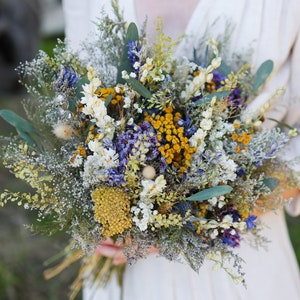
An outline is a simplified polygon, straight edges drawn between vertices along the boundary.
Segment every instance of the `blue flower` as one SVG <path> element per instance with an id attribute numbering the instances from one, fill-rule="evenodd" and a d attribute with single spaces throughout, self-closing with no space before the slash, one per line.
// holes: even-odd
<path id="1" fill-rule="evenodd" d="M 136 62 L 139 62 L 139 58 L 138 55 L 137 55 L 141 48 L 138 44 L 138 41 L 134 40 L 130 40 L 128 44 L 128 58 L 132 67 L 133 67 Z M 134 69 L 134 71 L 137 75 L 138 72 L 138 69 Z"/>
<path id="2" fill-rule="evenodd" d="M 72 71 L 69 70 L 63 67 L 64 68 L 61 68 L 57 75 L 57 78 L 55 82 L 55 86 L 59 89 L 64 88 L 70 88 L 75 86 L 79 79 L 79 78 L 76 72 Z"/>
<path id="3" fill-rule="evenodd" d="M 178 124 L 180 127 L 184 127 L 184 131 L 186 136 L 188 137 L 192 136 L 196 131 L 198 129 L 194 126 L 196 125 L 191 125 L 191 118 L 188 116 L 187 115 L 185 120 L 181 118 L 178 120 Z"/>
<path id="4" fill-rule="evenodd" d="M 247 218 L 244 220 L 246 224 L 248 230 L 252 229 L 252 228 L 256 227 L 256 224 L 254 222 L 257 218 L 257 216 L 253 215 L 249 215 L 248 218 Z"/>
<path id="5" fill-rule="evenodd" d="M 241 177 L 246 174 L 246 169 L 245 169 L 241 167 L 239 168 L 238 168 L 236 172 L 237 176 Z"/>

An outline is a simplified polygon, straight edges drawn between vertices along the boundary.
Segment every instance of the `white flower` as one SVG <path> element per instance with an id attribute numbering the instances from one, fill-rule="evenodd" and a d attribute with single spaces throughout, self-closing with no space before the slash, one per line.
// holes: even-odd
<path id="1" fill-rule="evenodd" d="M 196 147 L 200 145 L 204 140 L 204 138 L 205 138 L 207 134 L 203 129 L 199 128 L 193 135 L 189 140 L 189 143 L 191 147 Z"/>
<path id="2" fill-rule="evenodd" d="M 210 119 L 212 116 L 213 109 L 211 107 L 206 110 L 207 111 L 202 112 L 202 116 L 207 119 Z"/>
<path id="3" fill-rule="evenodd" d="M 200 124 L 200 126 L 203 130 L 208 131 L 211 129 L 213 122 L 212 124 L 212 120 L 208 119 L 203 119 Z"/>
<path id="4" fill-rule="evenodd" d="M 61 105 L 62 104 L 64 100 L 64 96 L 60 94 L 56 96 L 53 100 L 53 102 L 59 104 L 57 105 Z"/>
<path id="5" fill-rule="evenodd" d="M 79 155 L 76 155 L 71 161 L 70 159 L 70 164 L 71 166 L 76 168 L 77 167 L 81 166 L 83 162 L 83 158 L 82 156 L 78 154 Z"/>
<path id="6" fill-rule="evenodd" d="M 122 79 L 126 79 L 125 80 L 130 78 L 127 72 L 128 71 L 123 70 L 121 73 L 122 77 Z"/>
<path id="7" fill-rule="evenodd" d="M 126 108 L 129 108 L 131 104 L 131 98 L 127 96 L 125 96 L 124 99 L 124 106 L 122 107 Z"/>
<path id="8" fill-rule="evenodd" d="M 140 62 L 136 61 L 138 62 L 136 62 L 133 64 L 133 68 L 137 70 L 138 69 L 139 69 L 141 65 Z"/>
<path id="9" fill-rule="evenodd" d="M 118 155 L 115 150 L 108 148 L 110 149 L 105 148 L 101 142 L 96 140 L 93 140 L 88 143 L 88 145 L 89 149 L 100 157 L 100 163 L 105 169 L 110 168 L 117 167 L 118 165 Z"/>
<path id="10" fill-rule="evenodd" d="M 132 118 L 130 118 L 127 122 L 128 125 L 132 125 L 134 123 L 134 119 Z"/>
<path id="11" fill-rule="evenodd" d="M 133 105 L 135 109 L 136 109 L 138 113 L 142 113 L 143 112 L 142 108 L 137 104 L 139 103 L 134 103 L 134 105 Z"/>
<path id="12" fill-rule="evenodd" d="M 83 184 L 85 187 L 89 187 L 91 185 L 96 184 L 101 182 L 101 181 L 106 179 L 105 170 L 103 167 L 101 158 L 99 155 L 96 154 L 88 156 L 84 164 L 84 170 L 81 174 L 83 180 Z"/>
<path id="13" fill-rule="evenodd" d="M 155 181 L 149 179 L 145 179 L 141 181 L 143 188 L 142 192 L 140 194 L 140 198 L 141 200 L 145 200 L 149 199 L 154 196 L 160 194 L 166 186 L 166 180 L 165 180 L 163 175 L 159 175 L 155 180 Z"/>
<path id="14" fill-rule="evenodd" d="M 215 239 L 218 235 L 219 233 L 217 229 L 214 229 L 211 233 L 210 231 L 210 235 L 211 239 Z"/>
<path id="15" fill-rule="evenodd" d="M 141 231 L 145 231 L 148 227 L 148 225 L 151 221 L 152 217 L 153 216 L 157 214 L 157 210 L 153 210 L 153 204 L 151 203 L 138 202 L 138 206 L 134 206 L 131 208 L 131 212 L 134 213 L 134 217 L 132 219 L 134 223 L 138 226 Z"/>

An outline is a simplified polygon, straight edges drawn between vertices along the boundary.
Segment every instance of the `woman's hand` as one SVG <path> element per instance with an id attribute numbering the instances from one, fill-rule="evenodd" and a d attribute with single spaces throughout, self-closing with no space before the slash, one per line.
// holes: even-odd
<path id="1" fill-rule="evenodd" d="M 299 196 L 300 191 L 298 188 L 294 187 L 295 188 L 291 188 L 283 190 L 282 194 L 282 198 L 283 200 L 287 200 L 293 198 L 295 198 L 298 194 Z M 252 210 L 252 214 L 256 216 L 259 216 L 270 211 L 269 209 L 263 209 L 265 200 L 260 200 L 260 199 L 256 201 L 256 207 Z"/>
<path id="2" fill-rule="evenodd" d="M 123 245 L 119 243 L 115 242 L 110 238 L 109 237 L 105 239 L 103 239 L 102 244 L 97 247 L 96 253 L 97 255 L 101 255 L 113 259 L 113 265 L 119 265 L 123 264 L 127 262 L 127 260 L 124 254 L 123 253 Z M 149 250 L 149 254 L 158 253 L 158 249 L 156 248 L 150 248 Z"/>
<path id="3" fill-rule="evenodd" d="M 114 243 L 112 239 L 108 237 L 109 238 L 103 239 L 102 244 L 97 247 L 96 253 L 97 255 L 101 255 L 113 259 L 113 265 L 119 265 L 123 264 L 127 262 L 127 260 L 123 253 L 123 247 L 121 244 L 115 243 Z"/>

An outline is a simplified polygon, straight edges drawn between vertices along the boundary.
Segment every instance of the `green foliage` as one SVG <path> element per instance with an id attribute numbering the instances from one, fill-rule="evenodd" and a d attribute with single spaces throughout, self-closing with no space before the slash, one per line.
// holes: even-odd
<path id="1" fill-rule="evenodd" d="M 30 145 L 34 145 L 35 143 L 35 138 L 37 134 L 36 130 L 33 127 L 28 121 L 19 116 L 15 113 L 13 111 L 4 109 L 5 110 L 0 110 L 0 117 L 1 117 L 7 122 L 15 128 L 19 136 L 23 139 Z"/>
<path id="2" fill-rule="evenodd" d="M 126 81 L 136 92 L 142 96 L 147 99 L 150 99 L 152 96 L 151 92 L 143 85 L 140 82 L 133 78 L 130 78 L 126 79 Z"/>
<path id="3" fill-rule="evenodd" d="M 214 197 L 217 197 L 231 192 L 233 188 L 227 185 L 223 185 L 221 186 L 217 186 L 203 190 L 187 198 L 186 199 L 186 200 L 191 201 L 202 201 L 210 199 Z"/>
<path id="4" fill-rule="evenodd" d="M 212 100 L 215 96 L 216 100 L 222 100 L 230 95 L 231 91 L 220 91 L 222 92 L 217 92 L 210 94 L 205 95 L 203 98 L 195 102 L 196 105 L 202 105 L 211 103 Z"/>
<path id="5" fill-rule="evenodd" d="M 274 64 L 273 61 L 269 60 L 266 60 L 258 69 L 255 75 L 254 82 L 254 91 L 258 91 L 259 88 L 264 84 L 266 80 L 272 72 Z"/>
<path id="6" fill-rule="evenodd" d="M 139 36 L 137 27 L 134 23 L 130 23 L 128 27 L 125 39 L 125 43 L 123 48 L 123 52 L 122 59 L 120 65 L 118 69 L 117 80 L 118 83 L 123 83 L 125 82 L 123 78 L 122 77 L 122 72 L 125 71 L 129 74 L 132 70 L 132 67 L 130 62 L 128 58 L 128 53 L 129 49 L 128 46 L 129 42 L 133 41 L 137 41 L 139 40 Z"/>
<path id="7" fill-rule="evenodd" d="M 269 177 L 268 178 L 264 178 L 262 181 L 263 184 L 271 190 L 269 191 L 271 191 L 275 190 L 278 186 L 280 182 L 281 181 L 277 178 Z"/>

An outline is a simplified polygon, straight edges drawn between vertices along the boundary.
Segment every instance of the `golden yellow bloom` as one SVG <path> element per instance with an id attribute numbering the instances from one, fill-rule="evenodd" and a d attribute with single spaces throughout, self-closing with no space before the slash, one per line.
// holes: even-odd
<path id="1" fill-rule="evenodd" d="M 232 138 L 233 140 L 237 140 L 238 138 L 238 134 L 234 133 L 233 135 L 232 133 Z"/>
<path id="2" fill-rule="evenodd" d="M 130 198 L 122 189 L 114 187 L 101 186 L 93 191 L 91 195 L 94 202 L 94 218 L 102 224 L 103 228 L 102 234 L 106 237 L 109 236 L 113 236 L 119 233 L 121 233 L 125 230 L 132 227 L 132 221 L 130 213 Z"/>
<path id="3" fill-rule="evenodd" d="M 120 88 L 118 92 L 115 91 L 117 90 L 113 87 L 109 87 L 107 88 L 101 87 L 95 91 L 95 95 L 96 93 L 100 99 L 104 101 L 105 101 L 111 94 L 112 98 L 110 103 L 114 105 L 119 104 L 117 103 L 122 103 L 123 101 L 124 90 Z"/>
<path id="4" fill-rule="evenodd" d="M 181 117 L 181 112 L 174 112 L 174 108 L 172 106 L 168 106 L 164 108 L 164 115 L 151 115 L 151 116 L 147 113 L 145 113 L 145 120 L 152 124 L 153 127 L 158 131 L 157 136 L 158 141 L 159 145 L 158 149 L 161 154 L 166 160 L 167 164 L 173 164 L 174 167 L 179 168 L 181 173 L 178 175 L 182 176 L 184 172 L 190 164 L 191 156 L 196 150 L 195 146 L 190 148 L 188 138 L 184 136 L 184 128 L 179 126 L 177 122 Z"/>

